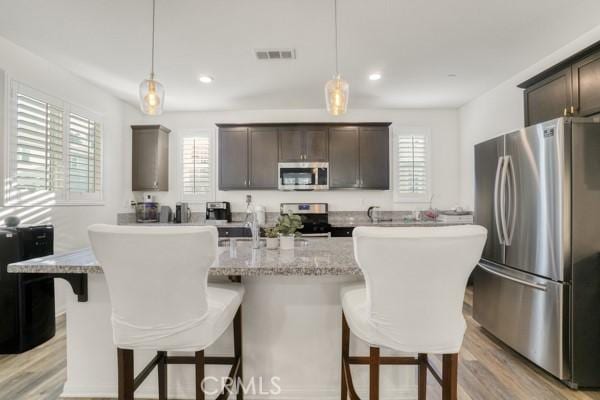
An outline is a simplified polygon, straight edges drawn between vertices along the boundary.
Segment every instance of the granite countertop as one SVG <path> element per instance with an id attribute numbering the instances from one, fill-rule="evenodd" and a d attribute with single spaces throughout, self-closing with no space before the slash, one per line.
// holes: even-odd
<path id="1" fill-rule="evenodd" d="M 218 260 L 210 270 L 210 276 L 244 276 L 277 275 L 291 276 L 296 275 L 309 276 L 332 275 L 362 275 L 360 270 L 354 259 L 353 242 L 351 238 L 315 238 L 297 240 L 295 250 L 268 250 L 263 247 L 257 250 L 251 249 L 251 242 L 238 239 L 227 247 L 220 247 L 221 251 Z M 7 272 L 16 273 L 102 273 L 102 268 L 95 258 L 90 248 L 87 248 L 63 254 L 48 256 L 10 264 Z"/>
<path id="2" fill-rule="evenodd" d="M 373 222 L 368 220 L 348 218 L 350 219 L 336 220 L 330 221 L 330 225 L 333 227 L 339 227 L 346 228 L 362 226 L 400 227 L 417 226 L 441 226 L 456 225 L 461 223 L 449 223 L 430 220 L 424 220 L 420 221 L 399 219 L 395 219 L 388 221 Z M 204 221 L 197 221 L 199 222 L 194 222 L 178 224 L 170 223 L 138 223 L 134 222 L 128 223 L 123 223 L 120 225 L 135 226 L 146 226 L 150 227 L 155 226 L 203 226 L 208 225 L 215 226 L 218 228 L 242 228 L 247 227 L 247 223 L 235 221 L 217 224 L 211 223 L 207 223 Z M 263 227 L 270 227 L 276 224 L 267 222 Z"/>

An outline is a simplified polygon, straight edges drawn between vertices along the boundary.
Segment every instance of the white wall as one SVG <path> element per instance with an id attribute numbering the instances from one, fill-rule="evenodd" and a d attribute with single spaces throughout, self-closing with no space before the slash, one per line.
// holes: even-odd
<path id="1" fill-rule="evenodd" d="M 6 215 L 15 214 L 22 216 L 23 222 L 33 224 L 43 222 L 49 222 L 55 225 L 55 251 L 60 252 L 80 248 L 88 244 L 87 228 L 90 224 L 102 222 L 114 224 L 120 200 L 123 195 L 121 191 L 122 167 L 126 161 L 121 145 L 123 132 L 129 130 L 124 123 L 124 112 L 129 106 L 88 82 L 57 66 L 0 37 L 0 70 L 5 71 L 5 79 L 0 79 L 2 83 L 8 85 L 10 79 L 18 80 L 38 90 L 103 115 L 104 137 L 104 168 L 105 200 L 102 206 L 84 206 L 28 207 L 2 207 L 0 202 L 0 224 Z M 7 125 L 6 116 L 9 100 L 0 109 L 0 135 L 2 146 L 0 153 L 0 168 L 4 169 L 6 165 L 6 143 Z M 57 280 L 57 312 L 65 309 L 65 295 L 73 295 L 64 282 Z M 0 92 L 0 98 L 7 99 L 8 88 Z"/>
<path id="2" fill-rule="evenodd" d="M 600 40 L 600 27 L 597 27 L 521 72 L 517 74 L 495 88 L 478 97 L 460 108 L 459 113 L 460 139 L 460 175 L 461 179 L 460 192 L 460 202 L 472 208 L 474 201 L 474 159 L 473 146 L 478 143 L 487 139 L 515 129 L 521 128 L 524 124 L 523 90 L 516 87 L 518 84 L 550 67 L 599 40 Z"/>
<path id="3" fill-rule="evenodd" d="M 431 129 L 432 137 L 432 184 L 434 196 L 434 206 L 443 208 L 457 206 L 459 198 L 458 187 L 459 182 L 458 167 L 458 115 L 456 110 L 362 110 L 350 109 L 347 115 L 337 118 L 329 116 L 324 109 L 306 109 L 302 110 L 255 110 L 216 112 L 183 112 L 167 113 L 157 117 L 143 117 L 136 113 L 131 115 L 130 123 L 159 123 L 172 130 L 170 141 L 170 192 L 156 194 L 157 201 L 173 206 L 180 199 L 176 171 L 177 136 L 182 132 L 197 130 L 216 132 L 216 123 L 285 122 L 392 122 L 392 127 L 408 126 L 427 127 Z M 386 209 L 411 210 L 418 208 L 427 208 L 429 204 L 394 204 L 392 191 L 347 191 L 308 192 L 248 191 L 220 191 L 216 193 L 216 200 L 230 201 L 235 212 L 245 210 L 245 194 L 251 193 L 256 203 L 265 205 L 270 212 L 278 212 L 280 202 L 329 202 L 331 210 L 364 210 L 371 205 L 378 205 Z M 194 204 L 191 208 L 201 211 L 205 209 L 202 204 Z M 130 146 L 129 136 L 123 146 Z"/>

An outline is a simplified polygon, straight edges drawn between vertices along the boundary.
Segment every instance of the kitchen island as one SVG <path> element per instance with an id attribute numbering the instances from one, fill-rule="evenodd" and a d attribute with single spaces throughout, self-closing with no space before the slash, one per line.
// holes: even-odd
<path id="1" fill-rule="evenodd" d="M 254 394 L 247 394 L 246 399 L 339 399 L 340 367 L 341 308 L 339 290 L 341 285 L 362 280 L 361 272 L 354 261 L 352 238 L 316 238 L 297 240 L 295 250 L 252 249 L 249 241 L 244 239 L 222 240 L 218 261 L 210 268 L 211 281 L 241 279 L 246 289 L 243 305 L 244 372 L 246 383 L 253 379 L 255 385 Z M 102 269 L 89 248 L 73 252 L 10 264 L 8 272 L 66 274 L 84 274 L 87 278 L 87 301 L 83 302 L 72 296 L 67 305 L 67 379 L 63 393 L 63 397 L 115 397 L 117 388 L 116 351 L 113 343 L 108 292 Z M 382 399 L 389 398 L 401 399 L 416 398 L 416 368 L 409 366 L 398 368 L 385 368 L 381 371 Z M 169 398 L 194 398 L 194 376 L 192 367 L 184 365 L 170 365 L 169 370 Z M 230 328 L 215 344 L 207 349 L 207 355 L 230 355 L 232 350 L 232 332 Z M 365 397 L 368 389 L 368 368 L 357 367 L 353 375 L 358 392 Z M 138 398 L 156 398 L 158 379 L 150 377 L 135 393 Z M 136 372 L 153 356 L 152 352 L 136 351 Z M 220 377 L 227 373 L 227 367 L 207 366 L 207 376 Z M 352 340 L 351 352 L 368 355 L 367 344 Z"/>

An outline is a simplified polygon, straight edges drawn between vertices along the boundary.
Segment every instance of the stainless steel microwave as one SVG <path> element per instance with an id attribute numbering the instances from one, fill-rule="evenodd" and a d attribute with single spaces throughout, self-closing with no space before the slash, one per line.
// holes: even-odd
<path id="1" fill-rule="evenodd" d="M 285 162 L 278 164 L 278 173 L 279 181 L 278 186 L 279 190 L 329 190 L 329 164 L 326 162 Z"/>

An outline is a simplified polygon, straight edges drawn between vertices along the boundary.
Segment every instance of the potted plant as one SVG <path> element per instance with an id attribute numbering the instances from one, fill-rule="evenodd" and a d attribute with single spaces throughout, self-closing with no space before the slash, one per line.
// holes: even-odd
<path id="1" fill-rule="evenodd" d="M 294 239 L 297 233 L 297 230 L 303 227 L 301 217 L 290 212 L 286 215 L 283 215 L 278 218 L 277 228 L 280 235 L 280 248 L 284 250 L 294 249 Z"/>
<path id="2" fill-rule="evenodd" d="M 277 249 L 279 245 L 279 230 L 277 226 L 273 227 L 265 228 L 266 242 L 267 249 Z"/>

